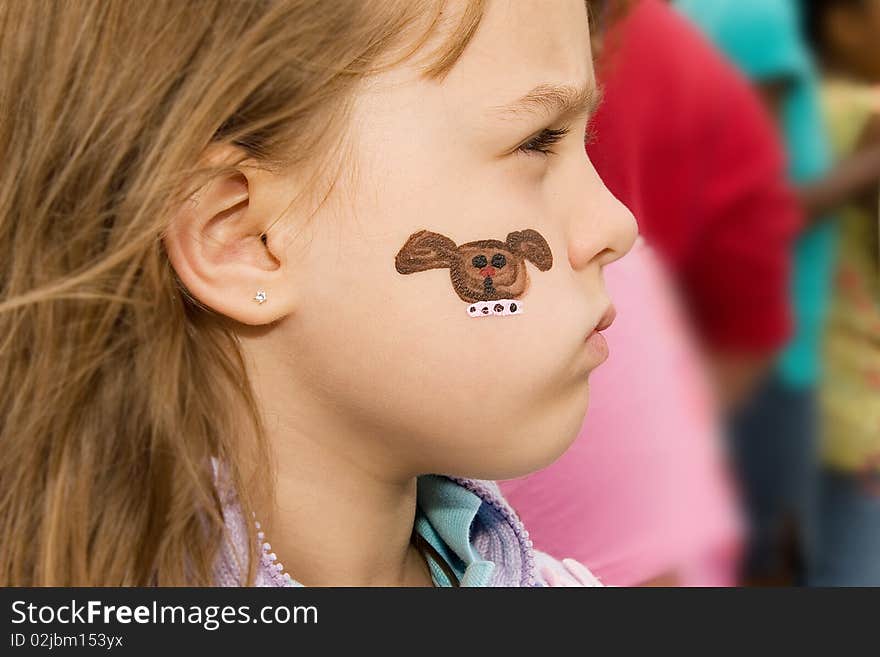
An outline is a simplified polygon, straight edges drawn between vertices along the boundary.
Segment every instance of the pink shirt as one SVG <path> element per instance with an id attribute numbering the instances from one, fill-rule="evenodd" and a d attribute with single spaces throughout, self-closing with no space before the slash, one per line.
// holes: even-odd
<path id="1" fill-rule="evenodd" d="M 582 562 L 607 585 L 633 585 L 675 570 L 682 585 L 733 585 L 742 523 L 727 477 L 713 402 L 692 341 L 660 263 L 640 240 L 629 255 L 606 268 L 606 284 L 618 311 L 616 322 L 605 333 L 611 352 L 610 359 L 590 375 L 591 403 L 580 435 L 570 449 L 552 466 L 522 479 L 501 482 L 502 491 L 526 524 L 536 547 L 551 554 L 566 554 Z"/>

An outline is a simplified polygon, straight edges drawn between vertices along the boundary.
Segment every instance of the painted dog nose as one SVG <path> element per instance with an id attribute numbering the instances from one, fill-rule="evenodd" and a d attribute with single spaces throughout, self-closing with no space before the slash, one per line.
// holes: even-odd
<path id="1" fill-rule="evenodd" d="M 494 267 L 490 266 L 486 266 L 480 270 L 480 274 L 485 278 L 494 276 L 496 271 Z"/>

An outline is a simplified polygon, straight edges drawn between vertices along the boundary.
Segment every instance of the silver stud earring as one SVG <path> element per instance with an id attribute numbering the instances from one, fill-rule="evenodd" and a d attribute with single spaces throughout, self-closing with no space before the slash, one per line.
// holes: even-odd
<path id="1" fill-rule="evenodd" d="M 267 298 L 267 293 L 261 289 L 257 291 L 254 300 L 260 304 L 263 304 Z"/>

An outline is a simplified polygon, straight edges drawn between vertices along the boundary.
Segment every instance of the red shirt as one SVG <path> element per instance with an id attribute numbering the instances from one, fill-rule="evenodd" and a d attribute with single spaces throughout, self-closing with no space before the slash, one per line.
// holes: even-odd
<path id="1" fill-rule="evenodd" d="M 744 78 L 682 17 L 659 0 L 643 0 L 605 37 L 605 51 L 598 73 L 605 98 L 592 124 L 593 140 L 587 145 L 588 154 L 609 189 L 634 212 L 645 240 L 655 248 L 675 275 L 699 331 L 713 347 L 765 354 L 783 345 L 790 332 L 789 299 L 790 244 L 801 221 L 796 199 L 786 182 L 784 151 L 769 116 Z"/>

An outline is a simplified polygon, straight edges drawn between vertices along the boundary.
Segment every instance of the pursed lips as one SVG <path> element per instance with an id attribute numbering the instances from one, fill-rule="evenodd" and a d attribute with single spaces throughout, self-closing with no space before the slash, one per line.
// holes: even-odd
<path id="1" fill-rule="evenodd" d="M 616 317 L 616 308 L 610 304 L 591 333 L 594 331 L 599 332 L 603 331 L 612 325 Z"/>

